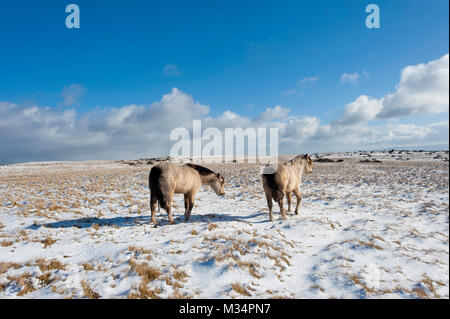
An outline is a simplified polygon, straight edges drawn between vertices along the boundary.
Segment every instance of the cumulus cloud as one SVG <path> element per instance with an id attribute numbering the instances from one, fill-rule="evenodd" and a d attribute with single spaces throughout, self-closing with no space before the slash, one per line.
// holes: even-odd
<path id="1" fill-rule="evenodd" d="M 375 118 L 380 112 L 383 107 L 381 101 L 377 99 L 371 98 L 365 95 L 361 95 L 354 101 L 346 105 L 343 112 L 341 117 L 333 122 L 335 123 L 345 125 L 352 125 L 361 123 L 369 121 Z"/>
<path id="2" fill-rule="evenodd" d="M 378 115 L 379 118 L 390 118 L 400 116 L 405 116 L 422 113 L 439 113 L 448 112 L 449 108 L 449 56 L 448 54 L 438 59 L 425 64 L 420 64 L 404 68 L 401 73 L 401 78 L 395 92 L 383 98 L 383 108 Z"/>
<path id="3" fill-rule="evenodd" d="M 272 121 L 276 119 L 281 119 L 287 117 L 290 111 L 290 108 L 286 108 L 279 105 L 278 105 L 273 108 L 266 108 L 266 110 L 260 114 L 256 121 L 259 121 L 268 122 Z"/>
<path id="4" fill-rule="evenodd" d="M 78 105 L 79 103 L 78 99 L 82 97 L 85 94 L 86 90 L 84 87 L 78 84 L 72 84 L 68 86 L 64 86 L 63 90 L 62 91 L 61 96 L 63 100 L 62 104 L 65 106 L 69 106 Z"/>
<path id="5" fill-rule="evenodd" d="M 378 99 L 363 95 L 346 105 L 340 117 L 325 125 L 316 116 L 293 116 L 289 108 L 279 105 L 268 108 L 255 117 L 249 117 L 227 110 L 217 116 L 211 116 L 209 107 L 198 102 L 190 95 L 175 88 L 154 103 L 142 105 L 131 104 L 116 108 L 96 109 L 87 113 L 80 114 L 73 108 L 65 110 L 35 105 L 28 106 L 7 102 L 0 102 L 0 162 L 11 162 L 53 160 L 122 159 L 167 155 L 175 142 L 170 140 L 170 132 L 177 127 L 187 128 L 192 133 L 192 120 L 201 120 L 203 129 L 214 127 L 222 131 L 226 128 L 279 128 L 279 153 L 321 152 L 377 148 L 406 147 L 448 144 L 448 120 L 426 125 L 417 125 L 410 123 L 400 123 L 395 119 L 401 116 L 423 113 L 448 113 L 448 55 L 431 62 L 402 69 L 401 79 L 394 93 Z M 376 125 L 369 122 L 376 119 Z"/>
<path id="6" fill-rule="evenodd" d="M 191 96 L 175 88 L 171 92 L 163 96 L 161 100 L 149 105 L 129 105 L 118 108 L 112 108 L 97 110 L 81 115 L 73 109 L 62 111 L 48 107 L 30 106 L 23 106 L 7 102 L 0 103 L 0 162 L 17 162 L 24 161 L 59 160 L 113 159 L 143 157 L 152 154 L 163 154 L 167 152 L 170 144 L 169 135 L 173 127 L 192 127 L 192 119 L 205 117 L 209 112 L 209 107 L 196 102 Z"/>
<path id="7" fill-rule="evenodd" d="M 449 112 L 449 54 L 425 64 L 424 63 L 407 67 L 402 70 L 400 81 L 396 88 L 395 92 L 380 98 L 373 98 L 363 95 L 359 96 L 356 100 L 346 105 L 342 113 L 341 117 L 334 121 L 336 123 L 350 125 L 377 119 L 389 119 L 417 114 L 434 113 L 434 114 Z"/>

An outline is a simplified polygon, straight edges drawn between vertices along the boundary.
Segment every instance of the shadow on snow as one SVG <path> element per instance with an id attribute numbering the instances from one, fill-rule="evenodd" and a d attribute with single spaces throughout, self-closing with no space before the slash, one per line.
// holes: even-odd
<path id="1" fill-rule="evenodd" d="M 108 226 L 117 227 L 126 227 L 144 225 L 151 225 L 151 218 L 150 214 L 145 216 L 124 217 L 104 218 L 88 217 L 47 223 L 31 225 L 26 228 L 29 229 L 39 229 L 40 227 L 55 228 L 68 228 L 72 227 L 81 228 L 89 228 L 97 225 L 100 227 Z M 192 215 L 188 221 L 184 221 L 184 215 L 174 217 L 176 224 L 181 223 L 187 223 L 212 222 L 216 223 L 221 222 L 244 221 L 258 217 L 266 213 L 259 211 L 253 214 L 243 216 L 224 214 L 218 214 Z M 169 225 L 166 212 L 162 212 L 157 215 L 158 226 Z M 251 223 L 257 223 L 268 222 L 268 220 L 259 220 L 255 221 L 247 221 Z"/>

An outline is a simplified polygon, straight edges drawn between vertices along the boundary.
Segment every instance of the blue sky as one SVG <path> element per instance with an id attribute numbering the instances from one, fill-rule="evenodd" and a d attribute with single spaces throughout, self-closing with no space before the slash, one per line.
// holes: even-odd
<path id="1" fill-rule="evenodd" d="M 72 2 L 56 1 L 17 1 L 0 2 L 0 101 L 26 106 L 51 107 L 57 113 L 74 108 L 77 119 L 95 110 L 130 105 L 151 105 L 176 88 L 209 108 L 208 116 L 218 117 L 228 110 L 244 117 L 255 118 L 267 109 L 279 105 L 290 109 L 289 116 L 319 118 L 322 126 L 332 123 L 342 112 L 347 105 L 363 94 L 377 99 L 395 91 L 403 68 L 439 59 L 449 52 L 449 9 L 447 0 L 421 1 L 417 0 L 373 1 L 211 1 L 71 1 L 79 5 L 81 14 L 81 29 L 67 29 L 65 25 L 65 6 Z M 399 124 L 426 125 L 449 117 L 447 112 L 419 112 L 397 119 Z M 365 6 L 375 2 L 381 9 L 381 29 L 365 28 Z M 64 103 L 64 88 L 74 85 L 82 89 L 73 103 Z M 344 81 L 342 75 L 356 73 L 359 77 L 355 82 Z"/>

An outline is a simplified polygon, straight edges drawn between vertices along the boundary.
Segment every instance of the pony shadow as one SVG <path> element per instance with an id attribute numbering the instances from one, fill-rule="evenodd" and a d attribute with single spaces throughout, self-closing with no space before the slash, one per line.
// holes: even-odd
<path id="1" fill-rule="evenodd" d="M 249 215 L 240 215 L 218 214 L 211 214 L 199 215 L 193 214 L 188 221 L 184 221 L 184 215 L 179 218 L 186 223 L 204 222 L 206 221 L 218 223 L 222 222 L 245 221 L 252 223 L 260 223 L 267 222 L 266 220 L 252 221 L 247 220 L 252 219 L 267 213 L 260 211 Z"/>
<path id="2" fill-rule="evenodd" d="M 134 217 L 126 217 L 102 218 L 98 218 L 92 217 L 69 220 L 63 220 L 55 222 L 33 225 L 28 226 L 27 229 L 39 229 L 40 227 L 55 228 L 68 228 L 72 227 L 81 228 L 89 228 L 94 225 L 98 225 L 100 227 L 105 226 L 126 227 L 142 225 L 151 223 L 151 216 L 138 216 Z"/>
<path id="3" fill-rule="evenodd" d="M 35 230 L 41 227 L 52 228 L 69 228 L 73 227 L 78 228 L 89 228 L 97 225 L 100 227 L 106 226 L 121 227 L 129 227 L 143 225 L 151 225 L 151 215 L 145 216 L 125 217 L 103 218 L 89 217 L 70 220 L 63 220 L 55 222 L 31 225 L 26 228 Z M 177 223 L 188 223 L 211 222 L 221 222 L 244 221 L 266 214 L 263 212 L 259 211 L 250 215 L 211 214 L 199 215 L 192 215 L 188 221 L 184 221 L 184 215 L 173 216 Z M 167 214 L 162 213 L 157 217 L 158 221 L 158 225 L 161 226 L 168 224 Z M 251 223 L 261 223 L 268 222 L 268 220 L 262 220 L 258 221 L 251 221 Z"/>

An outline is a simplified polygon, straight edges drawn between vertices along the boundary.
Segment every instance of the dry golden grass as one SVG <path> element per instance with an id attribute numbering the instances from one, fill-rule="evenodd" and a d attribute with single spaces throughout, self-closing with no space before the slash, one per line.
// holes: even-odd
<path id="1" fill-rule="evenodd" d="M 188 276 L 185 271 L 180 270 L 176 270 L 173 275 L 173 278 L 180 281 L 185 282 L 186 282 L 186 279 Z"/>
<path id="2" fill-rule="evenodd" d="M 21 267 L 21 265 L 17 263 L 9 262 L 1 262 L 0 265 L 0 274 L 4 274 L 6 272 L 11 268 L 17 269 Z"/>
<path id="3" fill-rule="evenodd" d="M 36 260 L 36 262 L 37 265 L 43 273 L 47 271 L 60 269 L 61 270 L 65 269 L 65 266 L 59 261 L 55 259 L 49 260 L 44 259 L 40 259 Z"/>
<path id="4" fill-rule="evenodd" d="M 96 299 L 100 298 L 100 295 L 92 289 L 88 283 L 84 280 L 82 280 L 81 283 L 83 289 L 84 295 L 90 299 Z"/>
<path id="5" fill-rule="evenodd" d="M 52 238 L 48 236 L 43 240 L 40 242 L 44 244 L 44 248 L 48 248 L 46 247 L 53 245 L 57 240 L 52 239 Z"/>
<path id="6" fill-rule="evenodd" d="M 83 263 L 82 265 L 84 269 L 84 270 L 91 271 L 89 270 L 93 270 L 95 269 L 93 265 L 91 263 L 85 262 L 87 263 Z"/>
<path id="7" fill-rule="evenodd" d="M 52 283 L 56 278 L 51 278 L 51 272 L 47 272 L 43 274 L 37 277 L 37 278 L 43 286 L 46 286 Z"/>
<path id="8" fill-rule="evenodd" d="M 31 282 L 31 279 L 28 279 L 25 283 L 22 288 L 17 294 L 17 296 L 22 296 L 27 294 L 35 290 L 36 290 L 33 286 Z"/>
<path id="9" fill-rule="evenodd" d="M 189 299 L 189 295 L 188 294 L 184 294 L 180 293 L 180 291 L 176 288 L 175 288 L 171 296 L 169 296 L 169 299 Z"/>
<path id="10" fill-rule="evenodd" d="M 7 240 L 3 240 L 0 245 L 0 246 L 5 247 L 10 246 L 14 243 L 11 241 Z"/>
<path id="11" fill-rule="evenodd" d="M 231 286 L 232 290 L 233 290 L 240 294 L 247 296 L 251 296 L 247 289 L 244 288 L 241 284 L 236 282 L 237 283 L 232 283 Z"/>
<path id="12" fill-rule="evenodd" d="M 161 298 L 157 295 L 163 291 L 159 288 L 151 289 L 148 286 L 148 281 L 144 280 L 139 284 L 138 291 L 138 293 L 132 291 L 128 294 L 128 298 L 131 299 L 159 299 Z"/>
<path id="13" fill-rule="evenodd" d="M 143 281 L 144 280 L 148 282 L 152 281 L 158 278 L 162 273 L 160 270 L 155 267 L 149 266 L 148 264 L 144 263 L 139 263 L 132 259 L 129 262 L 130 266 L 133 271 L 137 272 L 139 276 L 143 277 Z"/>
<path id="14" fill-rule="evenodd" d="M 207 228 L 210 232 L 211 231 L 218 227 L 218 225 L 214 223 L 210 223 Z"/>
<path id="15" fill-rule="evenodd" d="M 31 274 L 27 272 L 17 276 L 7 276 L 8 280 L 13 281 L 15 281 L 18 285 L 22 287 L 20 291 L 17 294 L 17 296 L 22 296 L 27 294 L 35 290 L 36 290 L 33 285 L 31 279 Z"/>
<path id="16" fill-rule="evenodd" d="M 428 295 L 423 288 L 418 287 L 414 287 L 412 290 L 412 292 L 414 292 L 417 296 L 418 298 L 427 299 L 430 297 Z"/>
<path id="17" fill-rule="evenodd" d="M 196 230 L 192 230 L 190 234 L 193 235 L 198 235 L 198 232 Z"/>
<path id="18" fill-rule="evenodd" d="M 155 255 L 155 252 L 153 250 L 149 249 L 141 248 L 143 247 L 130 246 L 128 249 L 130 252 L 142 254 L 146 254 Z"/>

